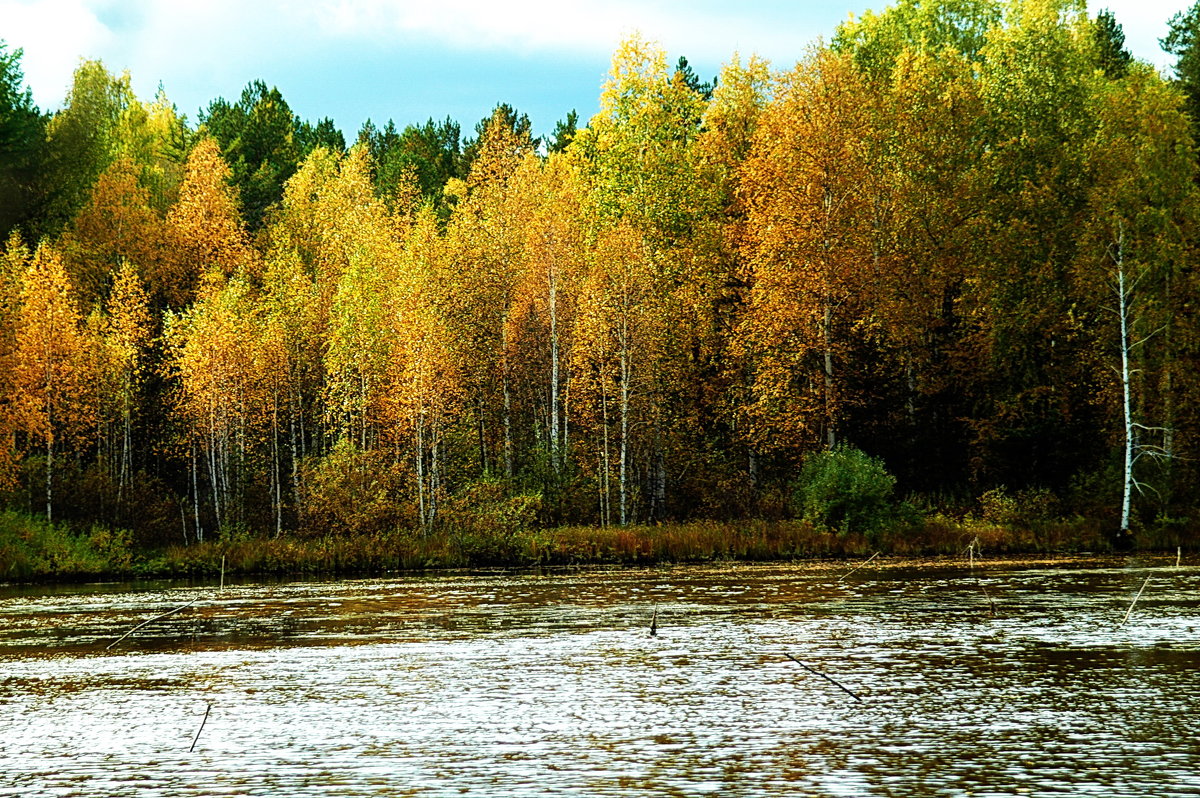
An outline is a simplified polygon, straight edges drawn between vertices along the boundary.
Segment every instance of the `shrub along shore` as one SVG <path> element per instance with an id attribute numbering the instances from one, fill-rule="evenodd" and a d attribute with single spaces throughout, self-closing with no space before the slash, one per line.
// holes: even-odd
<path id="1" fill-rule="evenodd" d="M 641 565 L 728 562 L 770 562 L 867 557 L 874 553 L 908 557 L 964 556 L 972 546 L 976 556 L 1112 553 L 1115 545 L 1100 524 L 1082 518 L 1047 521 L 1025 526 L 1008 525 L 969 515 L 958 519 L 936 514 L 869 535 L 828 531 L 802 520 L 715 522 L 709 521 L 626 527 L 566 527 L 551 529 L 520 529 L 509 532 L 442 528 L 423 534 L 409 529 L 371 536 L 332 533 L 305 537 L 225 535 L 195 545 L 139 549 L 128 532 L 99 526 L 79 530 L 11 511 L 0 513 L 0 582 L 54 582 L 126 577 L 214 577 L 224 565 L 226 575 L 367 575 L 463 568 L 605 565 Z M 1188 547 L 1189 534 L 1168 526 L 1143 530 L 1138 540 L 1141 549 L 1175 552 L 1176 546 Z"/>

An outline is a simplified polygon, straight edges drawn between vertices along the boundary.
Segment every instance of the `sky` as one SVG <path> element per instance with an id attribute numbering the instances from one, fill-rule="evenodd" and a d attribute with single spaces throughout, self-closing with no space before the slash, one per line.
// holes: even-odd
<path id="1" fill-rule="evenodd" d="M 138 97 L 152 99 L 159 86 L 191 122 L 217 96 L 236 101 L 245 85 L 256 78 L 278 87 L 294 112 L 309 121 L 330 116 L 350 141 L 368 117 L 380 125 L 392 118 L 398 126 L 449 117 L 461 122 L 465 135 L 501 101 L 530 116 L 536 134 L 546 134 L 573 108 L 583 124 L 595 111 L 614 48 L 633 31 L 665 47 L 672 61 L 684 54 L 703 79 L 711 78 L 735 53 L 760 55 L 782 70 L 793 65 L 819 36 L 827 39 L 848 15 L 885 7 L 887 2 L 817 2 L 805 0 L 456 0 L 440 3 L 429 0 L 0 0 L 0 39 L 24 52 L 21 64 L 36 103 L 45 111 L 60 107 L 80 58 L 99 59 L 113 72 L 129 71 Z M 1187 0 L 1109 0 L 1090 9 L 1110 8 L 1125 30 L 1127 47 L 1135 56 L 1166 71 L 1174 60 L 1157 47 L 1171 16 L 1187 7 Z"/>

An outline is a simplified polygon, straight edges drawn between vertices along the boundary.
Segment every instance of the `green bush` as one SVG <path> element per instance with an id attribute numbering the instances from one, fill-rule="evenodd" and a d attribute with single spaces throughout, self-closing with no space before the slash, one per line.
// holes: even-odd
<path id="1" fill-rule="evenodd" d="M 793 485 L 793 505 L 802 519 L 815 527 L 835 531 L 844 536 L 850 533 L 877 534 L 893 515 L 891 500 L 896 478 L 889 474 L 881 460 L 871 457 L 855 447 L 840 445 L 832 449 L 815 453 L 805 459 L 799 477 Z"/>
<path id="2" fill-rule="evenodd" d="M 304 533 L 314 535 L 349 533 L 359 535 L 382 534 L 397 527 L 414 523 L 410 504 L 404 501 L 404 474 L 402 469 L 379 451 L 359 449 L 343 439 L 325 457 L 312 457 L 302 463 L 301 527 Z"/>
<path id="3" fill-rule="evenodd" d="M 91 575 L 126 573 L 135 565 L 130 533 L 126 530 L 93 525 L 87 532 L 76 532 L 66 525 L 51 523 L 40 517 L 8 510 L 0 512 L 0 580 L 34 578 L 72 578 Z"/>
<path id="4" fill-rule="evenodd" d="M 535 492 L 512 492 L 512 486 L 504 481 L 489 476 L 467 484 L 462 490 L 447 498 L 439 512 L 437 526 L 448 535 L 455 549 L 466 562 L 473 565 L 494 565 L 520 563 L 527 559 L 531 536 L 536 528 L 543 505 L 541 493 Z"/>
<path id="5" fill-rule="evenodd" d="M 979 500 L 981 515 L 984 520 L 990 523 L 1007 527 L 1027 529 L 1054 520 L 1060 516 L 1059 500 L 1047 488 L 1032 488 L 1019 491 L 1014 495 L 1008 493 L 1004 485 L 982 493 Z"/>

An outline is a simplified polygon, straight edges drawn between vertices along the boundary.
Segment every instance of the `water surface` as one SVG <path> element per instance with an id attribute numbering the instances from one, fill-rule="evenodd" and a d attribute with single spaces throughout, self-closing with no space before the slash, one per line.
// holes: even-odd
<path id="1" fill-rule="evenodd" d="M 748 566 L 233 585 L 90 585 L 65 588 L 0 588 L 0 796 L 461 795 L 1009 796 L 1013 795 L 1200 796 L 1200 569 L 1121 561 L 1044 567 L 1020 564 L 906 568 L 868 566 L 840 580 L 846 566 Z M 106 648 L 135 625 L 194 599 L 193 604 Z M 1152 579 L 1126 623 L 1120 623 L 1145 577 Z M 834 679 L 861 700 L 788 659 L 787 654 Z M 656 606 L 659 635 L 647 633 Z"/>

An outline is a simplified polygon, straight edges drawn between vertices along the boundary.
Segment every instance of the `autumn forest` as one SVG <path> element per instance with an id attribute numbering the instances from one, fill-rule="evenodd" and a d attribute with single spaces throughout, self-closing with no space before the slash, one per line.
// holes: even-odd
<path id="1" fill-rule="evenodd" d="M 794 66 L 735 55 L 711 78 L 636 36 L 619 44 L 592 120 L 567 116 L 549 137 L 533 139 L 529 119 L 504 103 L 466 134 L 453 119 L 404 126 L 366 122 L 351 143 L 329 122 L 297 119 L 278 90 L 252 81 L 237 101 L 215 100 L 191 123 L 162 92 L 147 101 L 99 62 L 82 61 L 60 111 L 41 113 L 23 84 L 19 50 L 0 48 L 0 501 L 10 514 L 125 531 L 142 548 L 217 540 L 417 535 L 490 521 L 500 528 L 606 527 L 804 517 L 795 489 L 803 465 L 825 452 L 854 452 L 886 472 L 898 523 L 996 513 L 1086 522 L 1109 537 L 1167 529 L 1192 542 L 1200 503 L 1200 275 L 1195 134 L 1200 95 L 1200 6 L 1175 17 L 1166 46 L 1180 58 L 1171 77 L 1129 57 L 1117 19 L 1066 0 L 901 0 L 799 50 Z"/>

